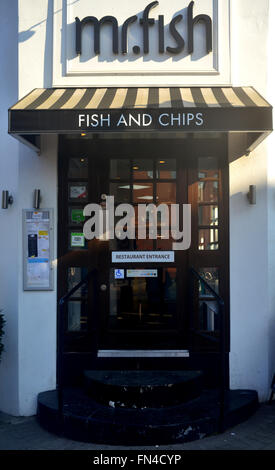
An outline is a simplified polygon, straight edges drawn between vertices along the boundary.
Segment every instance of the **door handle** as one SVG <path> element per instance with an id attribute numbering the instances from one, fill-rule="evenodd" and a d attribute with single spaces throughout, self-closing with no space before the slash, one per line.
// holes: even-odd
<path id="1" fill-rule="evenodd" d="M 100 286 L 100 290 L 104 292 L 107 290 L 107 285 L 105 284 L 101 284 Z"/>

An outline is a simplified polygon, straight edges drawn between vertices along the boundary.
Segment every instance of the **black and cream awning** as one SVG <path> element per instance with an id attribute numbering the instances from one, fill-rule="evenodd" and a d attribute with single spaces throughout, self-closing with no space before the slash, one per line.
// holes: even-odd
<path id="1" fill-rule="evenodd" d="M 35 89 L 9 109 L 9 133 L 19 136 L 31 142 L 35 135 L 51 133 L 112 132 L 136 132 L 140 131 L 161 132 L 224 132 L 251 133 L 254 137 L 264 136 L 272 130 L 272 107 L 253 87 L 207 87 L 121 88 L 110 87 L 110 88 L 44 88 Z"/>

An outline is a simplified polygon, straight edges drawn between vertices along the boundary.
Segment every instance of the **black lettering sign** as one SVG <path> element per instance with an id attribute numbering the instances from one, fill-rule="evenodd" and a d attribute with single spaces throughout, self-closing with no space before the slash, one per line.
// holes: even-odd
<path id="1" fill-rule="evenodd" d="M 81 55 L 82 51 L 82 31 L 85 26 L 89 25 L 93 27 L 94 47 L 94 55 L 100 55 L 100 30 L 102 25 L 107 24 L 111 26 L 112 30 L 112 49 L 114 54 L 119 54 L 119 35 L 121 33 L 121 54 L 128 54 L 128 32 L 130 27 L 135 23 L 139 24 L 142 28 L 143 34 L 143 46 L 135 45 L 132 50 L 135 55 L 140 53 L 147 54 L 150 52 L 149 29 L 154 27 L 156 22 L 158 23 L 158 35 L 159 53 L 162 54 L 166 52 L 171 55 L 179 54 L 185 49 L 185 42 L 183 37 L 179 31 L 179 24 L 183 25 L 183 15 L 180 14 L 172 18 L 169 25 L 169 32 L 176 45 L 168 45 L 165 47 L 164 15 L 159 15 L 157 22 L 154 18 L 150 18 L 150 11 L 160 4 L 158 1 L 154 1 L 147 5 L 139 21 L 137 15 L 132 16 L 125 20 L 119 33 L 118 22 L 114 16 L 105 16 L 99 20 L 93 16 L 87 16 L 81 20 L 77 16 L 75 19 L 75 32 L 76 36 L 75 47 L 77 55 Z M 209 54 L 212 50 L 212 20 L 208 15 L 202 14 L 193 17 L 193 13 L 194 1 L 190 1 L 187 11 L 188 43 L 187 47 L 189 55 L 194 52 L 194 32 L 196 24 L 200 23 L 204 23 L 205 29 L 206 53 Z"/>
<path id="2" fill-rule="evenodd" d="M 192 54 L 194 49 L 194 27 L 197 23 L 201 22 L 205 23 L 206 37 L 206 47 L 207 53 L 211 52 L 212 50 L 212 22 L 211 18 L 207 15 L 202 14 L 197 16 L 193 19 L 193 11 L 194 1 L 193 1 L 189 4 L 188 9 L 188 50 L 189 54 Z"/>
<path id="3" fill-rule="evenodd" d="M 86 16 L 81 22 L 78 17 L 75 18 L 76 26 L 76 53 L 81 56 L 82 50 L 82 27 L 88 24 L 92 24 L 94 29 L 94 51 L 95 55 L 100 55 L 100 29 L 101 25 L 105 23 L 109 23 L 112 25 L 113 33 L 113 53 L 118 55 L 118 23 L 116 18 L 112 16 L 106 16 L 99 20 L 93 16 Z"/>

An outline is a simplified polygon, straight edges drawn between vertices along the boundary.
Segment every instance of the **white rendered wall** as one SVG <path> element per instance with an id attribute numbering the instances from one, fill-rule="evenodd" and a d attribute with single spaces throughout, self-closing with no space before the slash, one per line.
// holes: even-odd
<path id="1" fill-rule="evenodd" d="M 37 393 L 56 388 L 56 306 L 57 302 L 56 285 L 56 271 L 54 275 L 54 291 L 37 292 L 23 291 L 22 242 L 19 246 L 19 277 L 18 281 L 19 301 L 19 338 L 18 342 L 19 356 L 19 415 L 31 415 L 36 413 Z M 52 1 L 38 0 L 19 0 L 19 97 L 23 96 L 36 87 L 51 87 L 52 33 Z M 55 251 L 54 255 L 56 259 L 57 240 L 57 136 L 42 136 L 41 154 L 38 156 L 35 152 L 24 145 L 20 143 L 19 152 L 19 192 L 18 215 L 20 221 L 18 237 L 22 241 L 22 209 L 31 208 L 33 203 L 33 192 L 35 188 L 40 188 L 42 197 L 41 208 L 54 208 L 54 241 Z"/>
<path id="2" fill-rule="evenodd" d="M 54 273 L 54 291 L 23 291 L 22 247 L 20 243 L 19 270 L 19 320 L 18 324 L 19 330 L 19 409 L 21 415 L 30 415 L 36 413 L 36 406 L 37 394 L 42 391 L 54 389 L 56 385 L 56 307 L 57 303 L 56 292 L 56 273 Z M 22 220 L 21 210 L 32 207 L 33 195 L 33 189 L 40 188 L 42 199 L 41 208 L 54 208 L 54 227 L 55 251 L 54 256 L 56 260 L 57 212 L 57 136 L 42 137 L 41 152 L 40 156 L 22 145 L 20 146 L 19 163 L 19 191 L 20 199 L 19 208 L 20 220 Z M 22 224 L 19 226 L 19 238 L 22 239 Z"/>
<path id="3" fill-rule="evenodd" d="M 0 209 L 0 307 L 3 311 L 6 321 L 4 343 L 5 350 L 0 365 L 0 410 L 15 415 L 19 414 L 18 379 L 18 258 L 18 229 L 20 222 L 18 218 L 18 157 L 19 145 L 17 141 L 8 135 L 8 107 L 17 101 L 17 1 L 0 1 L 0 41 L 1 45 L 0 52 L 0 101 L 1 105 L 0 116 L 0 192 L 2 197 L 2 190 L 7 190 L 14 196 L 14 204 L 7 210 Z"/>
<path id="4" fill-rule="evenodd" d="M 268 182 L 269 178 L 268 174 L 270 153 L 270 137 L 248 157 L 244 156 L 230 165 L 230 269 L 231 325 L 230 382 L 231 388 L 249 388 L 258 390 L 260 401 L 267 400 L 271 378 L 270 365 L 270 324 L 274 315 L 274 293 L 272 303 L 269 297 L 269 275 L 274 269 L 275 259 L 271 257 L 268 227 L 271 214 L 274 210 L 274 202 L 268 208 L 267 204 L 269 191 Z M 232 0 L 232 82 L 233 86 L 253 85 L 262 95 L 267 96 L 267 65 L 269 0 Z M 257 186 L 257 204 L 253 206 L 248 204 L 246 194 L 251 183 Z M 272 60 L 272 53 L 268 60 Z"/>
<path id="5" fill-rule="evenodd" d="M 1 16 L 0 33 L 3 44 L 9 36 L 11 50 L 1 49 L 1 63 L 7 64 L 7 69 L 0 69 L 7 83 L 6 88 L 0 87 L 2 108 L 0 133 L 1 137 L 0 182 L 15 195 L 15 204 L 7 211 L 0 210 L 1 229 L 0 234 L 1 257 L 0 272 L 0 301 L 8 314 L 6 329 L 6 349 L 0 369 L 0 409 L 13 414 L 30 415 L 35 413 L 37 393 L 55 388 L 56 362 L 56 272 L 55 277 L 55 290 L 51 292 L 24 292 L 22 285 L 22 209 L 32 207 L 33 188 L 41 188 L 43 207 L 53 208 L 57 217 L 57 138 L 53 136 L 42 138 L 42 152 L 39 156 L 7 135 L 7 108 L 17 100 L 16 35 L 12 29 L 16 22 L 15 1 L 0 3 L 0 10 L 5 3 L 5 12 Z M 230 227 L 231 329 L 230 380 L 232 388 L 257 388 L 261 401 L 267 398 L 271 377 L 274 367 L 274 314 L 275 294 L 272 283 L 275 267 L 272 244 L 275 237 L 275 227 L 273 211 L 275 207 L 275 171 L 273 157 L 273 135 L 248 158 L 244 157 L 230 165 Z M 266 97 L 274 100 L 272 77 L 267 88 L 266 64 L 268 47 L 268 22 L 269 0 L 232 0 L 232 85 L 252 85 Z M 19 37 L 18 52 L 19 76 L 18 89 L 20 98 L 36 87 L 50 87 L 52 83 L 52 28 L 53 0 L 19 0 Z M 249 206 L 246 199 L 246 193 L 250 184 L 257 184 L 257 206 Z M 201 86 L 205 82 L 202 75 Z M 55 232 L 55 251 L 57 245 Z"/>
<path id="6" fill-rule="evenodd" d="M 268 158 L 267 162 L 268 168 L 268 244 L 268 270 L 269 282 L 268 286 L 269 290 L 268 321 L 268 342 L 269 360 L 268 383 L 269 388 L 273 376 L 275 373 L 275 151 L 275 133 L 273 132 L 270 136 L 267 143 L 268 153 Z M 275 90 L 274 86 L 275 82 L 275 66 L 274 55 L 275 33 L 275 2 L 270 0 L 268 54 L 269 59 L 268 66 L 267 99 L 275 106 Z"/>

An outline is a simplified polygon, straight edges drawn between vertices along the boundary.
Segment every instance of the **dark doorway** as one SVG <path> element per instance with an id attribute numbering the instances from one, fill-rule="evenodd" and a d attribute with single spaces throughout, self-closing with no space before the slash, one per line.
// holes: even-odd
<path id="1" fill-rule="evenodd" d="M 227 138 L 221 134 L 188 136 L 184 138 L 139 138 L 113 139 L 93 135 L 60 137 L 59 154 L 59 249 L 58 275 L 59 297 L 66 293 L 83 278 L 93 266 L 98 270 L 97 293 L 94 282 L 76 292 L 67 305 L 67 317 L 64 334 L 66 352 L 75 354 L 88 353 L 96 354 L 98 350 L 135 349 L 182 350 L 187 349 L 200 354 L 217 351 L 216 345 L 199 335 L 190 342 L 190 325 L 195 325 L 198 331 L 218 335 L 215 311 L 212 298 L 198 285 L 198 302 L 190 313 L 189 290 L 189 271 L 192 266 L 226 302 L 227 349 L 229 344 L 228 221 L 228 183 Z M 129 202 L 138 211 L 138 204 L 191 204 L 191 245 L 189 250 L 174 251 L 174 261 L 162 263 L 113 262 L 112 252 L 151 252 L 172 251 L 173 238 L 163 239 L 159 234 L 157 239 L 94 240 L 88 241 L 83 236 L 83 208 L 89 203 L 98 203 L 104 209 L 106 196 L 114 196 L 115 205 Z"/>

